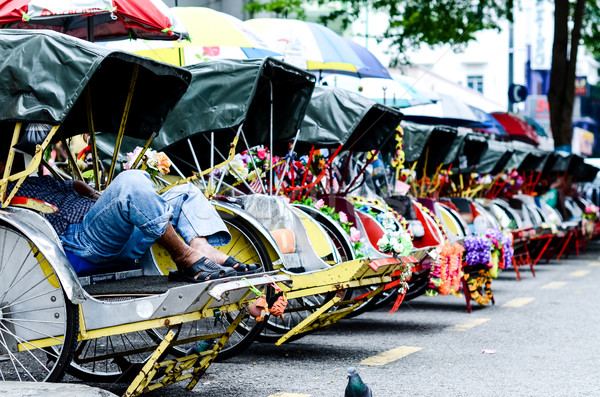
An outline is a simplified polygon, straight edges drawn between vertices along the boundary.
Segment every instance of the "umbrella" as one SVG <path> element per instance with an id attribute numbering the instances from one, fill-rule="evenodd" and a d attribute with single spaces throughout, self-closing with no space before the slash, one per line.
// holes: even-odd
<path id="1" fill-rule="evenodd" d="M 513 113 L 493 112 L 495 113 L 491 113 L 494 118 L 499 121 L 512 139 L 521 141 L 538 146 L 540 142 L 534 128 L 522 118 Z"/>
<path id="2" fill-rule="evenodd" d="M 485 132 L 496 135 L 502 136 L 506 136 L 507 134 L 501 124 L 490 114 L 476 107 L 469 105 L 471 109 L 479 118 L 480 122 L 484 124 L 484 126 L 480 128 L 486 131 Z"/>
<path id="3" fill-rule="evenodd" d="M 359 94 L 365 97 L 385 105 L 398 108 L 404 108 L 417 105 L 433 103 L 422 94 L 411 87 L 406 83 L 399 80 L 388 78 L 377 78 L 367 77 L 361 78 L 353 76 L 337 74 L 331 74 L 321 79 L 321 84 L 341 88 L 348 91 Z"/>
<path id="4" fill-rule="evenodd" d="M 4 28 L 31 29 L 49 29 L 91 41 L 121 39 L 126 37 L 162 40 L 175 40 L 181 38 L 187 38 L 187 33 L 175 19 L 166 5 L 161 0 L 89 0 L 85 2 L 76 2 L 69 0 L 9 0 L 0 2 L 0 25 Z"/>
<path id="5" fill-rule="evenodd" d="M 484 127 L 479 118 L 467 104 L 459 99 L 445 94 L 436 94 L 438 97 L 433 104 L 415 106 L 402 110 L 405 115 L 405 120 L 423 124 L 433 124 L 455 126 Z"/>
<path id="6" fill-rule="evenodd" d="M 273 47 L 283 55 L 286 62 L 306 70 L 325 72 L 344 72 L 358 75 L 359 70 L 367 67 L 356 54 L 348 42 L 332 30 L 319 24 L 297 20 L 266 18 L 249 20 L 245 22 L 271 42 Z"/>
<path id="7" fill-rule="evenodd" d="M 352 49 L 363 63 L 365 66 L 358 70 L 358 75 L 361 77 L 373 77 L 387 79 L 392 79 L 392 78 L 387 69 L 379 60 L 375 55 L 366 48 L 351 40 L 344 37 L 344 40 Z"/>
<path id="8" fill-rule="evenodd" d="M 164 62 L 181 66 L 195 64 L 214 59 L 249 59 L 264 58 L 268 56 L 279 56 L 277 52 L 273 51 L 254 29 L 240 20 L 228 14 L 202 7 L 175 7 L 170 10 L 186 28 L 189 33 L 189 41 L 161 42 L 142 40 L 133 41 L 127 40 L 116 42 L 107 43 L 108 46 L 123 49 Z"/>

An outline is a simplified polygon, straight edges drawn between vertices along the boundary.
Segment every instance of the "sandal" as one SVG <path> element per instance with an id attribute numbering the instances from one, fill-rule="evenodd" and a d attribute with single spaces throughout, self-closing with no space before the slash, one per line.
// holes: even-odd
<path id="1" fill-rule="evenodd" d="M 205 257 L 203 257 L 188 267 L 179 269 L 176 271 L 171 271 L 168 276 L 170 281 L 182 281 L 192 283 L 196 283 L 234 276 L 238 273 L 233 269 L 224 267 Z"/>
<path id="2" fill-rule="evenodd" d="M 221 265 L 226 267 L 231 268 L 237 272 L 237 275 L 246 275 L 255 273 L 259 270 L 260 266 L 257 264 L 246 264 L 239 261 L 232 256 L 229 256 L 225 262 Z"/>

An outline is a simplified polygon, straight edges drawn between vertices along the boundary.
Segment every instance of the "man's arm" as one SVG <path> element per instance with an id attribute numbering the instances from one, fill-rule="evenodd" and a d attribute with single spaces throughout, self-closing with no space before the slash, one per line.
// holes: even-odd
<path id="1" fill-rule="evenodd" d="M 96 200 L 99 198 L 99 195 L 96 190 L 95 190 L 87 184 L 83 182 L 78 180 L 74 180 L 73 183 L 73 190 L 82 196 L 92 198 Z"/>

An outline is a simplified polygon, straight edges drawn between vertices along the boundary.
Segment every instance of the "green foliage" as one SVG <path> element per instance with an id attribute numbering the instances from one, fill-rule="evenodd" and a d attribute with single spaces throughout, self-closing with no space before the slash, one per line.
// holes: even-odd
<path id="1" fill-rule="evenodd" d="M 310 3 L 332 7 L 332 11 L 320 18 L 322 23 L 326 24 L 334 20 L 339 21 L 344 28 L 359 17 L 360 13 L 367 8 L 384 12 L 389 15 L 389 27 L 383 36 L 376 39 L 392 39 L 392 56 L 394 64 L 407 61 L 403 54 L 409 49 L 417 47 L 422 44 L 433 46 L 449 44 L 459 49 L 474 38 L 476 32 L 487 29 L 499 29 L 499 22 L 505 19 L 512 19 L 513 0 L 433 0 L 429 1 L 417 0 L 307 0 L 303 1 L 281 0 L 266 1 L 252 0 L 245 8 L 252 13 L 263 11 L 272 11 L 279 15 L 292 12 L 304 16 L 303 6 Z"/>
<path id="2" fill-rule="evenodd" d="M 284 17 L 286 18 L 295 14 L 295 17 L 299 19 L 303 19 L 305 15 L 302 5 L 305 2 L 301 0 L 274 0 L 266 2 L 263 2 L 259 0 L 252 0 L 244 6 L 244 9 L 252 14 L 255 14 L 263 11 L 275 13 L 279 17 Z"/>
<path id="3" fill-rule="evenodd" d="M 596 1 L 587 0 L 584 15 L 584 20 L 581 33 L 583 42 L 590 52 L 594 54 L 596 58 L 600 58 L 600 30 L 597 28 L 600 24 L 600 7 Z"/>

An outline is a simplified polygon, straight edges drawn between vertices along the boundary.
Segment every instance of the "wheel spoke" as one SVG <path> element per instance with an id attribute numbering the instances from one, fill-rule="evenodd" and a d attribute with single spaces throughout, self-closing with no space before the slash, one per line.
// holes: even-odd
<path id="1" fill-rule="evenodd" d="M 34 296 L 18 302 L 14 302 L 14 301 L 7 305 L 1 308 L 0 309 L 3 310 L 9 308 L 13 306 L 27 302 L 31 300 L 36 299 L 45 295 L 52 294 L 58 292 L 55 290 L 50 290 L 45 292 L 44 292 Z"/>

